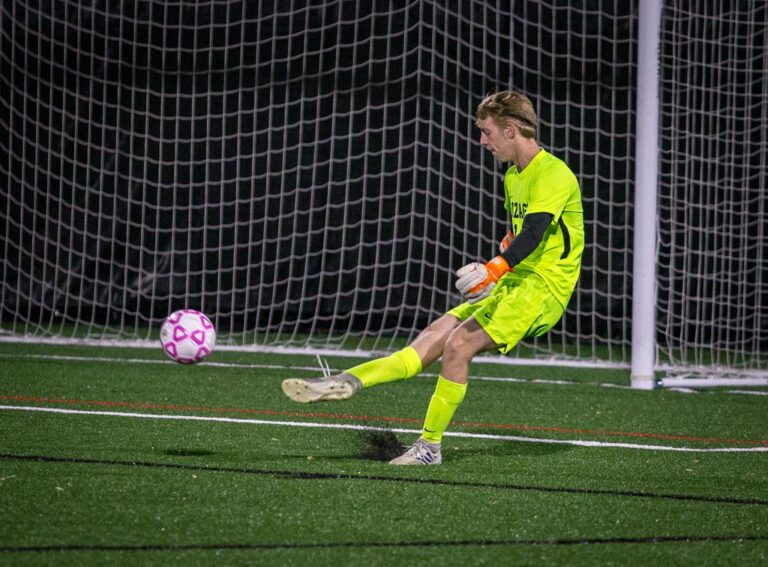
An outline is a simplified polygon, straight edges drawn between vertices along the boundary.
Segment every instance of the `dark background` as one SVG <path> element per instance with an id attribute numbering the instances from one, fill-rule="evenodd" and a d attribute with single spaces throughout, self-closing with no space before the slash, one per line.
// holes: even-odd
<path id="1" fill-rule="evenodd" d="M 626 360 L 630 340 L 637 3 L 588 0 L 565 8 L 561 2 L 519 1 L 492 8 L 483 2 L 338 2 L 6 2 L 2 7 L 0 158 L 3 321 L 17 332 L 63 323 L 140 338 L 176 307 L 197 307 L 212 316 L 220 333 L 247 331 L 245 342 L 293 344 L 303 335 L 340 337 L 346 334 L 409 337 L 456 302 L 452 272 L 468 261 L 490 258 L 506 229 L 501 184 L 504 168 L 479 146 L 473 111 L 486 93 L 505 88 L 523 89 L 534 101 L 540 116 L 540 143 L 570 164 L 582 183 L 588 244 L 580 284 L 561 325 L 538 344 L 548 353 L 576 344 L 581 356 Z M 716 184 L 724 175 L 684 172 L 688 159 L 662 159 L 660 251 L 660 319 L 677 308 L 666 304 L 678 295 L 685 304 L 690 283 L 674 270 L 680 244 L 699 247 L 688 204 L 712 199 L 711 193 L 691 191 L 683 204 L 664 201 L 692 187 Z M 765 105 L 753 105 L 766 85 L 747 71 L 765 64 L 765 9 L 752 3 L 745 27 L 731 30 L 732 37 L 757 34 L 741 80 L 750 124 L 763 123 L 744 140 L 761 144 L 753 174 L 746 170 L 735 185 L 765 188 Z M 682 99 L 679 89 L 663 89 L 662 151 L 691 154 L 690 135 L 678 140 L 673 132 L 695 132 L 700 125 L 690 111 L 710 105 Z M 680 76 L 681 60 L 709 58 L 707 50 L 680 54 L 679 25 L 689 17 L 683 2 L 665 8 L 662 48 L 663 86 L 691 81 Z M 765 342 L 765 241 L 755 242 L 762 254 L 744 271 L 752 302 L 759 304 L 751 339 Z M 745 221 L 765 229 L 765 196 L 759 196 L 760 215 Z M 679 336 L 690 322 L 660 329 Z"/>

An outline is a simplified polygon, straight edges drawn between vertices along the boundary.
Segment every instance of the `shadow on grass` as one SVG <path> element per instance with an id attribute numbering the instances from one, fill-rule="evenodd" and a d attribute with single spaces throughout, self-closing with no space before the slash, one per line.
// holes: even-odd
<path id="1" fill-rule="evenodd" d="M 416 436 L 408 436 L 406 443 L 391 431 L 357 431 L 349 440 L 349 444 L 345 444 L 345 450 L 328 452 L 324 451 L 309 451 L 310 455 L 303 451 L 281 451 L 280 456 L 285 459 L 319 459 L 325 461 L 336 461 L 363 460 L 379 462 L 387 462 L 399 456 L 416 440 Z M 464 439 L 448 438 L 443 441 L 442 454 L 444 462 L 456 462 L 464 459 L 505 458 L 525 457 L 530 458 L 544 457 L 572 450 L 574 448 L 568 445 L 504 441 L 485 441 L 469 444 Z M 185 455 L 192 455 L 188 451 Z"/>
<path id="2" fill-rule="evenodd" d="M 360 445 L 360 457 L 364 459 L 378 461 L 388 461 L 401 455 L 404 451 L 406 446 L 401 442 L 393 432 L 389 431 L 363 431 L 359 432 L 358 441 Z"/>
<path id="3" fill-rule="evenodd" d="M 444 458 L 454 461 L 466 458 L 489 457 L 531 457 L 546 456 L 570 451 L 574 448 L 568 445 L 501 441 L 485 443 L 481 446 L 474 446 L 470 448 L 462 446 L 461 442 L 453 439 L 444 439 L 442 452 Z M 388 461 L 402 454 L 408 445 L 401 442 L 393 432 L 371 431 L 359 432 L 358 441 L 360 448 L 359 456 L 364 459 L 378 461 Z"/>

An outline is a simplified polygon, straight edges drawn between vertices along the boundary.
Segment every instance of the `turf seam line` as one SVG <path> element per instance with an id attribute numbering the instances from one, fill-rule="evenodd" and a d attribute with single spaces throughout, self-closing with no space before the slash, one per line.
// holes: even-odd
<path id="1" fill-rule="evenodd" d="M 472 481 L 464 481 L 380 475 L 357 475 L 345 473 L 331 473 L 275 470 L 235 467 L 224 467 L 178 463 L 169 463 L 142 461 L 126 461 L 72 457 L 61 457 L 45 455 L 23 455 L 0 453 L 0 460 L 33 462 L 135 467 L 219 473 L 230 473 L 272 477 L 287 480 L 340 480 L 384 482 L 397 482 L 460 488 L 471 488 L 598 496 L 612 496 L 671 500 L 703 503 L 757 506 L 768 506 L 768 500 L 753 498 L 733 498 L 618 490 L 538 486 L 509 483 L 487 483 Z"/>
<path id="2" fill-rule="evenodd" d="M 169 545 L 163 544 L 127 545 L 71 544 L 32 546 L 10 546 L 0 547 L 0 552 L 11 553 L 53 552 L 104 551 L 185 551 L 244 550 L 308 549 L 351 548 L 445 547 L 521 546 L 549 546 L 598 545 L 633 544 L 698 543 L 768 541 L 768 534 L 755 536 L 662 536 L 564 539 L 522 540 L 472 540 L 442 541 L 438 540 L 387 542 L 340 542 L 318 543 L 255 543 L 191 544 Z"/>

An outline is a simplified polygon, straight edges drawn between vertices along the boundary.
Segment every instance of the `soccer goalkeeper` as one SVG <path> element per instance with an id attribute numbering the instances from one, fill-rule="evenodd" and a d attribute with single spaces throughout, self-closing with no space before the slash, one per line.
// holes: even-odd
<path id="1" fill-rule="evenodd" d="M 504 178 L 505 206 L 511 218 L 511 230 L 501 241 L 498 255 L 487 262 L 474 262 L 458 269 L 456 285 L 465 301 L 433 322 L 407 347 L 391 355 L 355 366 L 338 375 L 311 379 L 287 379 L 282 384 L 283 392 L 292 400 L 303 403 L 348 399 L 363 388 L 414 377 L 442 356 L 442 363 L 435 390 L 428 407 L 420 438 L 401 455 L 389 462 L 398 465 L 441 464 L 441 440 L 456 410 L 465 398 L 470 362 L 477 353 L 495 349 L 505 354 L 522 339 L 543 334 L 558 322 L 571 296 L 579 276 L 584 241 L 583 212 L 578 181 L 566 164 L 539 146 L 535 136 L 538 119 L 530 100 L 521 92 L 503 91 L 488 96 L 477 106 L 476 123 L 480 131 L 480 144 L 493 153 L 497 160 L 512 163 Z"/>

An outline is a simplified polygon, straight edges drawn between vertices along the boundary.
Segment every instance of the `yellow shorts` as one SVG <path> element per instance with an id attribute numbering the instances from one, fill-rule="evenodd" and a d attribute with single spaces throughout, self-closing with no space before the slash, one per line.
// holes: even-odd
<path id="1" fill-rule="evenodd" d="M 551 292 L 542 278 L 533 272 L 522 274 L 511 272 L 501 278 L 489 296 L 474 304 L 464 303 L 446 312 L 462 321 L 473 317 L 496 343 L 501 346 L 498 351 L 506 353 L 524 338 L 542 335 L 557 323 L 563 315 L 564 308 Z"/>

